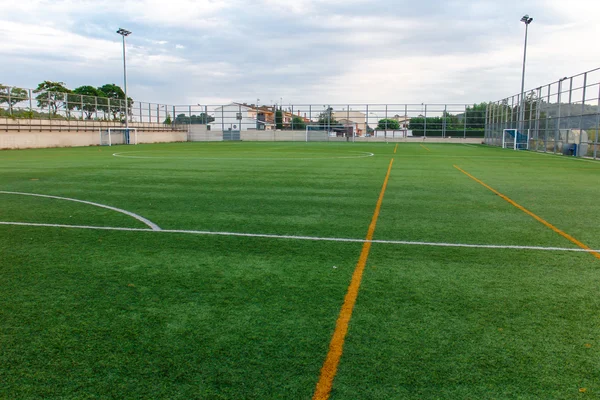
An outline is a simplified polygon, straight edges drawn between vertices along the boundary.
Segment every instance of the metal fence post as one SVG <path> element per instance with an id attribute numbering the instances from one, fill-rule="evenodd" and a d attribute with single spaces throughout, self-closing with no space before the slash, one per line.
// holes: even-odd
<path id="1" fill-rule="evenodd" d="M 407 122 L 408 118 L 407 113 L 407 104 L 404 104 L 405 112 L 403 124 L 403 137 L 406 138 L 408 134 L 408 127 Z"/>
<path id="2" fill-rule="evenodd" d="M 545 127 L 544 138 L 544 152 L 547 153 L 548 147 L 547 140 L 548 142 L 548 133 L 550 118 L 552 118 L 548 115 L 546 115 Z M 551 91 L 551 84 L 547 84 L 547 102 L 548 106 L 550 105 Z"/>
<path id="3" fill-rule="evenodd" d="M 388 106 L 386 103 L 385 110 L 385 128 L 384 137 L 387 139 L 388 120 Z"/>
<path id="4" fill-rule="evenodd" d="M 599 144 L 600 128 L 600 84 L 597 86 L 599 87 L 598 91 L 597 100 L 596 123 L 595 137 L 594 146 L 594 159 L 597 159 L 598 154 L 597 153 L 598 148 Z"/>
<path id="5" fill-rule="evenodd" d="M 468 108 L 466 104 L 465 106 L 465 110 L 463 118 L 464 119 L 463 128 L 463 139 L 466 139 L 466 135 L 467 121 L 467 114 Z M 485 134 L 484 132 L 484 136 L 485 138 Z"/>
<path id="6" fill-rule="evenodd" d="M 486 106 L 485 110 L 484 125 L 484 142 L 488 145 L 490 145 L 489 127 L 488 122 L 488 117 L 489 103 L 487 103 Z"/>
<path id="7" fill-rule="evenodd" d="M 442 121 L 442 138 L 445 138 L 446 136 L 446 127 L 447 105 L 444 105 L 444 111 Z"/>
<path id="8" fill-rule="evenodd" d="M 581 111 L 579 121 L 579 142 L 578 147 L 577 154 L 579 157 L 583 157 L 580 153 L 583 138 L 582 129 L 582 124 L 583 116 L 585 112 L 586 91 L 587 85 L 587 71 L 584 75 L 582 98 Z M 588 144 L 589 142 L 589 137 L 588 139 Z"/>
<path id="9" fill-rule="evenodd" d="M 424 138 L 426 138 L 427 134 L 427 106 L 425 103 L 424 108 Z"/>
<path id="10" fill-rule="evenodd" d="M 365 136 L 370 133 L 369 132 L 368 130 L 369 128 L 369 106 L 367 103 L 366 108 L 366 114 L 365 131 Z"/>

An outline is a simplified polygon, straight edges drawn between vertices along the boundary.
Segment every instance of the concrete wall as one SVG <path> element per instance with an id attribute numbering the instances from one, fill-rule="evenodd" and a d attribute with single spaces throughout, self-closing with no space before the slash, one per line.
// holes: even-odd
<path id="1" fill-rule="evenodd" d="M 424 138 L 424 137 L 391 138 L 377 137 L 357 137 L 355 141 L 358 142 L 404 142 L 411 143 L 409 142 L 422 143 L 453 143 L 476 144 L 481 144 L 485 138 L 453 138 L 431 137 Z"/>
<path id="2" fill-rule="evenodd" d="M 199 124 L 193 124 L 188 126 L 188 133 L 187 137 L 188 141 L 192 142 L 215 141 L 223 141 L 223 132 L 220 130 L 208 130 L 207 125 Z"/>
<path id="3" fill-rule="evenodd" d="M 46 148 L 51 147 L 67 147 L 100 145 L 100 136 L 98 131 L 86 131 L 82 132 L 72 131 L 35 131 L 31 132 L 25 131 L 12 131 L 6 132 L 0 130 L 0 149 Z M 138 143 L 180 142 L 187 141 L 187 132 L 183 131 L 137 131 Z"/>
<path id="4" fill-rule="evenodd" d="M 244 141 L 306 141 L 306 130 L 282 131 L 254 131 L 245 131 L 241 132 L 241 140 Z"/>
<path id="5" fill-rule="evenodd" d="M 249 131 L 241 132 L 241 141 L 306 141 L 306 131 Z M 358 142 L 417 142 L 440 143 L 460 143 L 477 144 L 482 142 L 484 138 L 452 138 L 430 137 L 425 138 L 421 137 L 409 137 L 405 138 L 401 137 L 392 138 L 378 137 L 355 137 L 353 141 Z M 348 141 L 343 137 L 330 137 L 323 139 L 326 141 Z M 354 138 L 348 138 L 351 143 Z M 314 141 L 321 141 L 320 139 Z"/>
<path id="6" fill-rule="evenodd" d="M 93 131 L 98 132 L 99 129 L 116 128 L 125 128 L 124 123 L 107 121 L 83 120 L 43 119 L 22 119 L 0 118 L 0 132 L 47 131 Z M 187 130 L 187 126 L 174 126 L 157 123 L 150 123 L 130 122 L 129 128 L 135 128 L 139 131 L 141 130 L 158 131 Z"/>

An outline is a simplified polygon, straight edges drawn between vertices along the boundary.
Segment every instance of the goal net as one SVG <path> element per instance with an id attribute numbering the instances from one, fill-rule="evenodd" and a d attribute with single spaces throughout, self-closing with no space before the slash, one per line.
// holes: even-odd
<path id="1" fill-rule="evenodd" d="M 137 132 L 136 128 L 108 128 L 106 129 L 100 129 L 100 145 L 104 145 L 108 146 L 124 144 L 137 144 Z"/>
<path id="2" fill-rule="evenodd" d="M 516 150 L 529 150 L 529 129 L 527 134 L 523 134 L 516 129 L 503 129 L 502 146 L 504 148 L 508 148 Z"/>
<path id="3" fill-rule="evenodd" d="M 306 125 L 306 141 L 354 141 L 356 134 L 356 129 L 354 125 L 348 125 L 337 124 L 333 125 Z"/>

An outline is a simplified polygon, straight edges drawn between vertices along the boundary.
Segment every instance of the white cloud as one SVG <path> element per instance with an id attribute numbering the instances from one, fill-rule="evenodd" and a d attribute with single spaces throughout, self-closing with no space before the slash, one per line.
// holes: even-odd
<path id="1" fill-rule="evenodd" d="M 114 32 L 120 25 L 133 31 L 127 42 L 130 91 L 134 98 L 173 103 L 227 100 L 277 99 L 282 96 L 289 102 L 341 103 L 360 102 L 392 103 L 401 102 L 470 102 L 497 99 L 519 91 L 524 27 L 518 20 L 528 11 L 534 17 L 529 38 L 526 87 L 536 87 L 559 78 L 599 66 L 597 55 L 597 22 L 600 18 L 600 2 L 593 0 L 572 0 L 567 6 L 560 0 L 509 0 L 505 2 L 454 0 L 442 3 L 432 0 L 423 0 L 417 3 L 406 0 L 297 0 L 293 1 L 263 0 L 250 4 L 241 0 L 173 0 L 168 3 L 157 0 L 98 1 L 82 0 L 31 0 L 16 3 L 0 0 L 0 36 L 11 39 L 0 41 L 0 56 L 13 62 L 0 64 L 2 83 L 32 87 L 45 78 L 64 81 L 72 87 L 86 83 L 121 82 L 121 40 Z"/>

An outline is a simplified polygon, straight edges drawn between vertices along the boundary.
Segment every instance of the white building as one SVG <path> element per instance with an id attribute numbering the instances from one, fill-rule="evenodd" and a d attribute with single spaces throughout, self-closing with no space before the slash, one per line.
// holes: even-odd
<path id="1" fill-rule="evenodd" d="M 215 108 L 213 113 L 214 121 L 209 124 L 211 130 L 220 131 L 233 131 L 262 130 L 270 128 L 270 124 L 259 117 L 257 122 L 257 111 L 256 107 L 237 103 L 232 103 Z M 258 114 L 263 115 L 262 109 Z"/>

